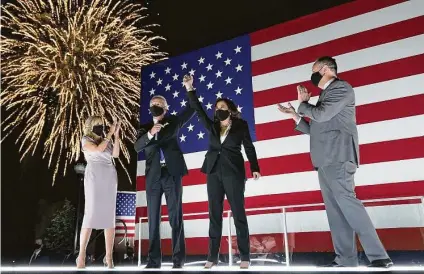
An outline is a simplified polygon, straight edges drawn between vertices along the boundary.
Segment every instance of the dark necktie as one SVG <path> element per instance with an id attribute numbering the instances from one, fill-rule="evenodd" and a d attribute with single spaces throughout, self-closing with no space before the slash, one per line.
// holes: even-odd
<path id="1" fill-rule="evenodd" d="M 165 158 L 163 152 L 161 148 L 159 148 L 160 152 L 160 162 L 165 162 Z M 159 139 L 158 138 L 158 133 L 156 133 L 155 136 L 155 140 Z"/>

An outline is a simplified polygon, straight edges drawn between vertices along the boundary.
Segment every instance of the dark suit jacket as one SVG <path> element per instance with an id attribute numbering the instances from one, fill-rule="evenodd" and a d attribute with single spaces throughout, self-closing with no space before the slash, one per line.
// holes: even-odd
<path id="1" fill-rule="evenodd" d="M 153 121 L 147 124 L 141 125 L 138 133 L 137 140 L 134 145 L 135 150 L 138 152 L 144 151 L 146 156 L 146 182 L 151 182 L 159 180 L 161 175 L 160 154 L 160 149 L 162 149 L 168 171 L 173 176 L 185 176 L 188 172 L 187 167 L 181 150 L 178 144 L 178 134 L 179 130 L 194 114 L 194 110 L 188 106 L 184 111 L 177 116 L 165 116 L 160 123 L 164 125 L 168 123 L 164 128 L 162 128 L 158 134 L 158 139 L 153 138 L 149 140 L 147 132 L 154 126 Z"/>
<path id="2" fill-rule="evenodd" d="M 200 120 L 205 127 L 209 134 L 209 148 L 206 154 L 204 162 L 201 170 L 203 173 L 210 174 L 214 172 L 217 161 L 219 156 L 223 168 L 222 172 L 224 176 L 234 176 L 240 179 L 245 179 L 246 175 L 243 155 L 241 152 L 241 145 L 243 144 L 246 154 L 250 163 L 251 172 L 260 172 L 255 148 L 251 139 L 247 122 L 241 119 L 233 118 L 231 127 L 227 136 L 223 143 L 221 145 L 220 136 L 220 122 L 211 120 L 202 107 L 194 91 L 188 92 L 190 106 L 195 109 L 198 114 Z"/>
<path id="3" fill-rule="evenodd" d="M 345 81 L 336 78 L 326 89 L 322 91 L 316 105 L 313 105 L 306 102 L 301 103 L 298 109 L 298 113 L 310 118 L 310 123 L 308 123 L 302 118 L 296 128 L 297 130 L 310 135 L 310 152 L 313 165 L 317 168 L 337 163 L 350 161 L 359 165 L 359 144 L 357 127 L 356 122 L 355 95 L 353 88 Z"/>

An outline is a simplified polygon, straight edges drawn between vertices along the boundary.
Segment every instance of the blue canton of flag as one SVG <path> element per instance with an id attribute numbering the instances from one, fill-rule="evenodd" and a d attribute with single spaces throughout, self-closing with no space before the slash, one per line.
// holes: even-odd
<path id="1" fill-rule="evenodd" d="M 116 210 L 116 216 L 123 216 L 127 217 L 131 216 L 135 216 L 136 200 L 136 194 L 134 193 L 119 192 L 117 193 Z"/>
<path id="2" fill-rule="evenodd" d="M 248 122 L 252 139 L 256 142 L 253 102 L 251 67 L 251 56 L 249 36 L 246 35 L 201 49 L 187 54 L 171 58 L 162 62 L 144 68 L 142 74 L 142 89 L 140 119 L 142 124 L 153 121 L 149 109 L 149 102 L 152 96 L 161 95 L 165 97 L 169 106 L 168 115 L 177 115 L 189 105 L 183 82 L 184 75 L 189 74 L 194 77 L 194 86 L 200 102 L 212 119 L 215 101 L 219 98 L 228 98 L 234 101 L 242 115 L 242 118 Z M 179 130 L 178 138 L 183 154 L 207 150 L 208 140 L 208 134 L 196 115 Z M 144 153 L 140 153 L 139 160 L 144 160 Z"/>

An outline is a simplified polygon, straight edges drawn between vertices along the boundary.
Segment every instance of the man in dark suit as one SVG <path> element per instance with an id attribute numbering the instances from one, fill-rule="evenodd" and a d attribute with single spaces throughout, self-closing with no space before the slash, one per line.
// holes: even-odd
<path id="1" fill-rule="evenodd" d="M 161 268 L 160 228 L 162 195 L 164 192 L 167 203 L 169 219 L 172 230 L 173 268 L 182 268 L 185 258 L 185 242 L 183 222 L 182 201 L 182 177 L 188 173 L 187 167 L 181 150 L 178 144 L 178 135 L 179 129 L 194 115 L 194 110 L 188 107 L 178 116 L 165 116 L 168 110 L 168 106 L 165 98 L 161 96 L 153 96 L 150 102 L 150 111 L 153 117 L 153 122 L 141 126 L 134 148 L 138 153 L 144 150 L 146 157 L 146 193 L 148 213 L 149 237 L 149 260 L 146 268 Z"/>
<path id="2" fill-rule="evenodd" d="M 355 235 L 357 233 L 366 254 L 373 267 L 388 267 L 393 264 L 378 236 L 370 218 L 360 200 L 356 198 L 355 190 L 354 175 L 359 164 L 359 146 L 355 107 L 355 94 L 351 85 L 337 77 L 337 65 L 334 58 L 327 56 L 320 58 L 313 64 L 311 82 L 322 90 L 316 105 L 308 104 L 311 94 L 302 86 L 298 86 L 298 100 L 300 104 L 297 113 L 292 106 L 286 107 L 279 105 L 280 111 L 289 114 L 297 123 L 296 129 L 301 132 L 310 135 L 310 151 L 313 165 L 318 172 L 319 182 L 327 214 L 336 256 L 335 260 L 329 265 L 333 267 L 344 266 L 354 266 L 358 265 Z M 304 120 L 302 116 L 310 118 L 309 123 Z"/>

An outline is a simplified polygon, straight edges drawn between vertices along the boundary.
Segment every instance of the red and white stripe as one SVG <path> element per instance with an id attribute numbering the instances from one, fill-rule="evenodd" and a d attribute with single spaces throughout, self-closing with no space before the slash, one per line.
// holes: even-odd
<path id="1" fill-rule="evenodd" d="M 116 216 L 116 222 L 115 233 L 115 237 L 120 238 L 127 236 L 125 237 L 131 238 L 135 236 L 135 220 L 134 216 Z M 117 220 L 121 220 L 125 222 L 126 228 L 126 232 L 125 230 L 125 226 L 119 221 Z"/>
<path id="2" fill-rule="evenodd" d="M 309 153 L 309 137 L 294 131 L 294 122 L 276 110 L 276 104 L 290 102 L 296 107 L 296 85 L 303 84 L 312 91 L 316 102 L 319 90 L 313 87 L 309 80 L 312 65 L 317 56 L 328 55 L 335 57 L 339 67 L 339 77 L 349 82 L 355 88 L 361 160 L 361 165 L 356 174 L 357 196 L 362 200 L 420 196 L 424 195 L 424 0 L 360 0 L 265 29 L 251 34 L 252 76 L 257 141 L 255 144 L 263 177 L 258 181 L 247 180 L 245 197 L 247 208 L 257 208 L 322 203 L 317 174 L 312 168 Z M 423 236 L 421 232 L 424 227 L 424 206 L 420 198 L 365 204 L 386 248 L 390 250 L 424 250 Z M 183 213 L 206 213 L 199 215 L 185 217 L 184 223 L 188 254 L 207 254 L 208 228 L 206 181 L 200 170 L 206 151 L 184 155 L 190 172 L 183 180 Z M 319 206 L 288 209 L 287 222 L 291 248 L 296 252 L 333 250 L 324 208 Z M 275 250 L 283 250 L 281 212 L 273 210 L 249 212 L 248 219 L 252 241 L 275 241 Z M 137 218 L 146 216 L 145 177 L 145 161 L 139 161 L 137 171 Z M 162 224 L 163 249 L 165 253 L 170 254 L 170 228 L 166 218 Z M 136 239 L 141 228 L 143 254 L 146 250 L 144 242 L 148 237 L 147 223 L 136 225 Z M 162 200 L 162 214 L 167 215 L 165 199 Z M 228 252 L 228 245 L 222 244 L 221 252 Z M 224 222 L 223 234 L 226 235 L 228 223 Z M 230 209 L 226 202 L 225 209 Z"/>

